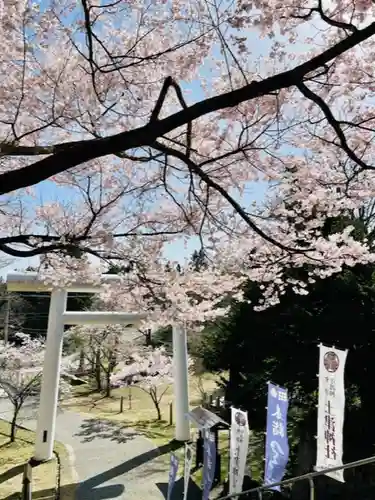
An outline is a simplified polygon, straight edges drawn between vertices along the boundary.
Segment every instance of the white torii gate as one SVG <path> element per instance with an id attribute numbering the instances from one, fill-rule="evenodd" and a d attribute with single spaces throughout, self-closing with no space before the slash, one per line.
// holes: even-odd
<path id="1" fill-rule="evenodd" d="M 46 342 L 37 426 L 34 459 L 38 461 L 46 461 L 52 459 L 55 434 L 55 429 L 58 400 L 58 393 L 64 329 L 64 325 L 91 324 L 99 325 L 120 324 L 124 323 L 129 327 L 135 327 L 146 317 L 146 313 L 104 312 L 86 312 L 66 311 L 67 296 L 68 292 L 85 293 L 96 293 L 100 291 L 100 287 L 84 283 L 75 283 L 64 289 L 52 288 L 39 280 L 37 273 L 27 272 L 29 273 L 12 273 L 7 275 L 7 289 L 11 292 L 51 292 Z M 188 368 L 186 334 L 185 330 L 180 326 L 173 326 L 174 391 L 175 401 L 175 439 L 179 441 L 188 441 L 190 437 L 190 426 L 187 417 L 189 410 L 188 381 Z M 101 284 L 115 284 L 120 278 L 116 275 L 102 275 Z"/>

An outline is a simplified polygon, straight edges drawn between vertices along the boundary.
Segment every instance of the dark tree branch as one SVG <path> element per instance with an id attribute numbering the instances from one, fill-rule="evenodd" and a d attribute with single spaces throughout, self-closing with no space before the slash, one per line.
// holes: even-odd
<path id="1" fill-rule="evenodd" d="M 253 82 L 238 89 L 206 99 L 161 120 L 151 121 L 147 125 L 104 138 L 81 141 L 67 145 L 62 144 L 49 147 L 54 151 L 50 156 L 35 163 L 19 169 L 6 172 L 0 175 L 0 195 L 33 185 L 90 160 L 112 154 L 116 154 L 135 148 L 152 144 L 160 137 L 207 114 L 226 108 L 235 106 L 246 101 L 267 95 L 278 90 L 300 84 L 308 73 L 315 71 L 340 55 L 373 36 L 375 32 L 375 22 L 361 30 L 358 30 L 343 40 L 306 62 L 292 69 L 267 78 L 261 81 Z"/>
<path id="2" fill-rule="evenodd" d="M 314 12 L 318 13 L 323 21 L 330 25 L 330 26 L 339 28 L 352 33 L 357 32 L 358 28 L 352 24 L 339 21 L 333 19 L 329 17 L 324 13 L 323 9 L 322 0 L 318 0 L 318 6 L 310 9 L 306 14 L 302 15 L 291 15 L 292 18 L 299 19 L 307 20 L 311 18 Z"/>
<path id="3" fill-rule="evenodd" d="M 349 158 L 363 169 L 370 169 L 374 167 L 368 165 L 355 154 L 353 150 L 349 147 L 344 133 L 341 128 L 339 122 L 335 118 L 329 107 L 325 102 L 320 96 L 316 94 L 303 83 L 299 83 L 297 87 L 304 96 L 308 99 L 312 101 L 320 108 L 328 122 L 335 132 L 339 140 L 341 148 L 342 148 Z"/>
<path id="4" fill-rule="evenodd" d="M 179 85 L 174 81 L 172 77 L 167 77 L 164 83 L 156 104 L 150 118 L 150 122 L 156 121 L 158 118 L 170 87 L 173 87 L 175 91 L 180 104 L 183 109 L 187 111 L 188 107 L 187 104 L 183 96 L 182 91 Z M 186 155 L 190 156 L 192 137 L 192 122 L 188 120 L 187 124 L 186 141 Z"/>
<path id="5" fill-rule="evenodd" d="M 235 210 L 251 229 L 262 238 L 270 243 L 287 252 L 301 253 L 305 253 L 310 249 L 305 249 L 291 248 L 284 245 L 265 233 L 255 224 L 247 213 L 235 199 L 221 186 L 202 170 L 199 166 L 183 153 L 166 146 L 156 141 L 153 146 L 157 150 L 162 151 L 169 155 L 177 158 L 184 162 L 193 173 L 199 177 L 211 188 L 220 193 Z"/>
<path id="6" fill-rule="evenodd" d="M 0 237 L 0 251 L 13 257 L 26 258 L 53 252 L 64 252 L 73 255 L 78 252 L 82 252 L 89 253 L 94 256 L 106 259 L 121 259 L 117 255 L 94 249 L 86 246 L 89 243 L 94 239 L 91 235 L 85 235 L 75 236 L 63 235 L 59 236 L 38 234 L 26 234 L 22 235 Z M 113 238 L 145 237 L 168 236 L 172 236 L 180 234 L 181 230 L 166 230 L 138 231 L 135 228 L 126 232 L 112 234 Z M 14 248 L 9 245 L 22 245 L 30 248 L 24 249 Z"/>

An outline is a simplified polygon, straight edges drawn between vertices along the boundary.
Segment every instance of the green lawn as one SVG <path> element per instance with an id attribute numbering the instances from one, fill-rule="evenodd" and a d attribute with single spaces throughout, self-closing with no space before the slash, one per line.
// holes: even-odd
<path id="1" fill-rule="evenodd" d="M 142 421 L 151 421 L 155 420 L 157 416 L 156 411 L 149 395 L 144 392 L 141 388 L 137 387 L 114 389 L 110 398 L 104 398 L 102 394 L 96 393 L 92 393 L 86 385 L 78 386 L 74 389 L 74 397 L 61 404 L 64 406 L 69 406 L 70 409 L 83 413 L 99 414 L 104 418 L 111 418 L 111 420 L 123 421 L 135 423 Z M 170 403 L 173 403 L 173 385 L 169 385 L 164 387 L 160 387 L 160 393 L 166 388 L 167 390 L 161 401 L 161 405 L 162 419 L 168 421 L 169 415 Z M 192 376 L 189 381 L 190 399 L 190 403 L 191 407 L 198 406 L 201 404 L 202 396 L 199 386 L 198 377 Z M 213 392 L 217 387 L 216 379 L 213 375 L 205 374 L 202 381 L 204 391 L 209 394 Z M 120 413 L 121 396 L 123 399 L 123 404 L 124 412 Z"/>
<path id="2" fill-rule="evenodd" d="M 22 482 L 24 464 L 26 464 L 33 455 L 35 436 L 33 432 L 23 429 L 18 429 L 15 442 L 11 443 L 9 439 L 10 431 L 10 424 L 6 421 L 0 419 L 0 498 L 3 500 L 21 500 Z M 42 498 L 45 500 L 50 500 L 55 499 L 57 470 L 57 463 L 55 459 L 49 462 L 33 467 L 32 476 L 32 486 L 33 498 Z M 55 449 L 61 460 L 61 500 L 73 500 L 74 496 L 75 486 L 71 479 L 72 475 L 66 450 L 61 443 L 56 443 Z"/>

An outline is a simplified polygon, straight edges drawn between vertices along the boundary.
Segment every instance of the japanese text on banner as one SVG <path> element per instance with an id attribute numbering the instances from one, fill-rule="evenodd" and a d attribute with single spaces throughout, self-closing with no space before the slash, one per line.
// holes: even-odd
<path id="1" fill-rule="evenodd" d="M 287 433 L 288 394 L 286 389 L 269 383 L 268 388 L 267 422 L 266 443 L 265 472 L 265 485 L 280 482 L 284 475 L 289 456 L 289 449 Z M 274 487 L 273 489 L 280 491 L 280 487 Z"/>
<path id="2" fill-rule="evenodd" d="M 343 444 L 343 429 L 345 404 L 344 371 L 347 353 L 348 352 L 320 345 L 319 380 L 318 416 L 317 435 L 317 456 L 316 469 L 321 470 L 342 465 Z M 335 471 L 327 474 L 327 475 L 341 482 L 344 482 L 343 470 Z"/>
<path id="3" fill-rule="evenodd" d="M 229 492 L 230 494 L 242 492 L 242 487 L 245 473 L 249 440 L 249 430 L 247 412 L 232 407 L 231 412 L 231 424 L 230 447 L 230 460 L 229 483 Z"/>

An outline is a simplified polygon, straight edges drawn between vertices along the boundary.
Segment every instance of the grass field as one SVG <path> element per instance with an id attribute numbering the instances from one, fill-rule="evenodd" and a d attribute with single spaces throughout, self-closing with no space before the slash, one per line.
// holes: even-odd
<path id="1" fill-rule="evenodd" d="M 100 415 L 100 417 L 135 425 L 141 422 L 152 422 L 156 420 L 157 415 L 150 396 L 144 392 L 141 388 L 137 387 L 114 389 L 110 398 L 104 398 L 102 394 L 89 392 L 87 386 L 79 386 L 75 388 L 75 393 L 74 397 L 62 403 L 62 406 L 68 407 L 73 411 L 84 413 L 90 413 L 94 416 Z M 160 392 L 167 388 L 160 405 L 163 420 L 169 421 L 170 402 L 173 404 L 173 385 L 164 387 L 160 387 Z M 191 407 L 200 406 L 202 399 L 202 395 L 197 377 L 192 376 L 189 381 L 190 403 Z M 210 395 L 217 388 L 216 378 L 212 375 L 206 373 L 202 379 L 203 391 Z M 120 409 L 121 397 L 123 397 L 123 413 L 120 413 Z"/>
<path id="2" fill-rule="evenodd" d="M 10 428 L 10 424 L 4 420 L 0 420 L 0 498 L 3 500 L 17 500 L 21 499 L 22 481 L 24 465 L 33 456 L 35 435 L 32 431 L 21 429 L 17 430 L 16 440 L 13 444 L 9 440 Z M 55 498 L 56 485 L 57 481 L 57 462 L 55 458 L 49 462 L 33 467 L 32 476 L 32 484 L 33 498 L 38 499 L 51 500 Z M 55 450 L 61 459 L 62 465 L 61 500 L 73 500 L 75 487 L 71 480 L 71 476 L 68 464 L 68 460 L 66 450 L 62 444 L 56 442 Z"/>

